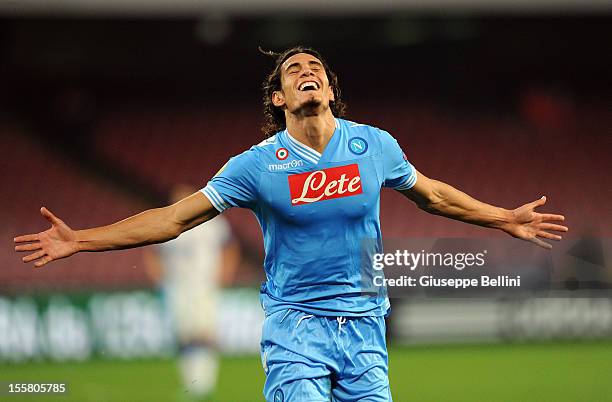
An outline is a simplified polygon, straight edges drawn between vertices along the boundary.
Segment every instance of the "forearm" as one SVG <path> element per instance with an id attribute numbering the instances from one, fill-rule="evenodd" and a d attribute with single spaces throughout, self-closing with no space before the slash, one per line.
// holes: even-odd
<path id="1" fill-rule="evenodd" d="M 523 205 L 513 210 L 509 210 L 481 202 L 445 183 L 431 179 L 417 171 L 417 179 L 412 188 L 399 191 L 422 209 L 430 213 L 485 227 L 500 229 L 514 237 L 532 242 L 546 249 L 551 249 L 551 245 L 541 240 L 541 238 L 560 240 L 562 237 L 549 231 L 566 232 L 568 227 L 551 222 L 560 222 L 564 220 L 564 216 L 555 214 L 545 214 L 534 212 L 535 208 L 545 204 L 546 200 L 544 196 L 537 200 Z"/>
<path id="2" fill-rule="evenodd" d="M 177 237 L 181 232 L 181 224 L 174 219 L 171 207 L 165 207 L 148 210 L 113 224 L 89 229 L 76 231 L 76 236 L 77 250 L 93 252 L 131 248 L 151 244 L 164 242 Z"/>
<path id="3" fill-rule="evenodd" d="M 443 182 L 432 180 L 432 186 L 431 195 L 423 202 L 419 203 L 419 207 L 428 212 L 464 222 L 486 227 L 503 229 L 505 225 L 512 221 L 512 211 L 498 207 L 479 201 L 457 189 Z"/>

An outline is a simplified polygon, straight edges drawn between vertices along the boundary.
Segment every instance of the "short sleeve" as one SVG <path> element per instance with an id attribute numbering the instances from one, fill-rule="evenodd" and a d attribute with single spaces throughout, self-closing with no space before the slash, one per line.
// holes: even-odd
<path id="1" fill-rule="evenodd" d="M 219 212 L 232 207 L 252 208 L 256 201 L 259 173 L 256 167 L 257 162 L 254 150 L 250 150 L 230 159 L 224 167 L 209 181 L 205 187 L 201 190 Z"/>
<path id="2" fill-rule="evenodd" d="M 415 168 L 411 165 L 395 138 L 385 131 L 381 131 L 382 155 L 384 178 L 383 186 L 399 190 L 406 190 L 412 188 L 416 182 L 417 177 Z"/>

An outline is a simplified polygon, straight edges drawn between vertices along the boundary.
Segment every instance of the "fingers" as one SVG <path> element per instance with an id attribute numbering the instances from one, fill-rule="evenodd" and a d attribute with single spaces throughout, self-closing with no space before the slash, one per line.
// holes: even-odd
<path id="1" fill-rule="evenodd" d="M 38 250 L 42 248 L 42 246 L 40 242 L 36 242 L 38 243 L 32 243 L 23 245 L 19 245 L 15 246 L 15 251 L 23 252 L 24 251 L 31 251 Z"/>
<path id="2" fill-rule="evenodd" d="M 552 214 L 540 214 L 543 221 L 564 221 L 565 219 L 566 218 L 562 215 Z"/>
<path id="3" fill-rule="evenodd" d="M 562 239 L 562 236 L 550 233 L 543 231 L 541 231 L 537 233 L 537 236 L 544 238 L 558 241 Z"/>
<path id="4" fill-rule="evenodd" d="M 47 208 L 43 207 L 40 210 L 42 216 L 46 219 L 52 224 L 58 224 L 62 221 L 50 212 Z"/>
<path id="5" fill-rule="evenodd" d="M 54 260 L 53 258 L 46 254 L 46 251 L 40 250 L 36 252 L 22 258 L 23 263 L 27 263 L 39 259 L 39 260 L 34 263 L 35 268 L 41 267 Z M 21 245 L 16 247 L 16 251 L 19 247 L 20 251 L 31 251 L 36 249 L 40 249 L 40 243 L 35 244 Z"/>
<path id="6" fill-rule="evenodd" d="M 547 199 L 546 196 L 542 196 L 541 198 L 537 200 L 532 202 L 531 205 L 532 203 L 533 208 L 536 208 L 545 204 Z"/>
<path id="7" fill-rule="evenodd" d="M 568 227 L 560 225 L 548 223 L 542 223 L 538 226 L 542 229 L 545 230 L 550 230 L 562 232 L 566 232 L 568 231 Z"/>
<path id="8" fill-rule="evenodd" d="M 540 215 L 543 221 L 564 221 L 565 217 L 562 215 L 557 214 L 553 214 L 541 213 Z M 542 196 L 541 198 L 537 200 L 532 202 L 531 204 L 533 208 L 534 209 L 545 204 L 547 200 L 546 196 Z"/>
<path id="9" fill-rule="evenodd" d="M 533 237 L 530 241 L 541 247 L 542 247 L 548 250 L 552 249 L 552 245 L 543 241 L 540 239 L 536 237 Z"/>
<path id="10" fill-rule="evenodd" d="M 544 248 L 548 250 L 552 249 L 552 245 L 540 239 L 539 237 L 552 240 L 558 241 L 562 239 L 562 236 L 546 232 L 547 231 L 539 231 L 537 234 L 538 237 L 534 237 L 530 239 L 529 240 L 539 246 Z"/>
<path id="11" fill-rule="evenodd" d="M 45 256 L 45 257 L 38 261 L 34 264 L 37 268 L 41 267 L 50 262 L 54 259 L 49 256 Z"/>
<path id="12" fill-rule="evenodd" d="M 37 259 L 42 257 L 45 256 L 46 252 L 43 250 L 41 250 L 29 255 L 22 258 L 22 261 L 25 263 L 30 262 Z"/>
<path id="13" fill-rule="evenodd" d="M 38 241 L 39 239 L 38 234 L 27 234 L 29 235 L 25 235 L 19 236 L 14 238 L 14 242 L 17 243 L 25 242 Z"/>

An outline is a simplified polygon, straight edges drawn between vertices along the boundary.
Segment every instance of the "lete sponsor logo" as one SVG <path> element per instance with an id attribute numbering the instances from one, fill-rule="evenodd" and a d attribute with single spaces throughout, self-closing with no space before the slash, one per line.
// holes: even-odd
<path id="1" fill-rule="evenodd" d="M 361 179 L 358 164 L 348 165 L 309 172 L 290 175 L 288 177 L 292 205 L 298 205 L 316 202 L 324 200 L 352 196 L 362 193 Z"/>

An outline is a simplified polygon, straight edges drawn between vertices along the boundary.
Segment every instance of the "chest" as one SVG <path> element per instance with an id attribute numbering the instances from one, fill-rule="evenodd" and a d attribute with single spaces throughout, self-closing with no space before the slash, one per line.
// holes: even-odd
<path id="1" fill-rule="evenodd" d="M 373 158 L 364 158 L 324 164 L 279 172 L 263 173 L 260 189 L 263 205 L 278 219 L 297 224 L 305 224 L 325 220 L 362 219 L 373 212 L 377 213 L 381 186 L 381 175 Z"/>

